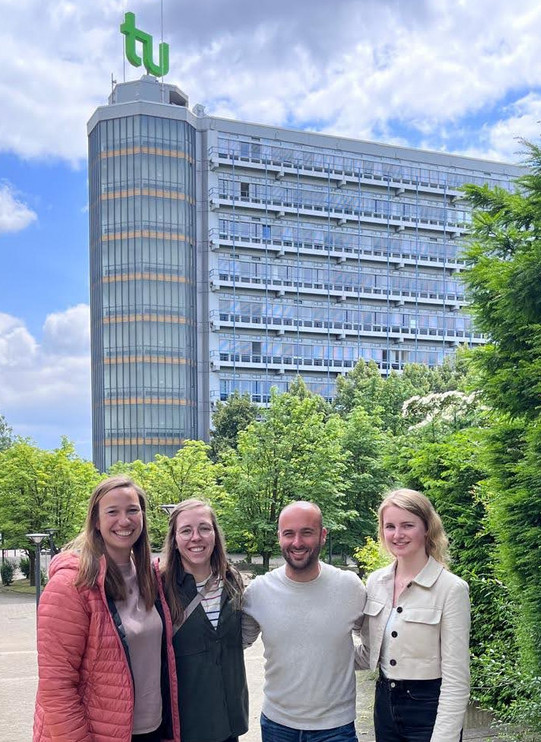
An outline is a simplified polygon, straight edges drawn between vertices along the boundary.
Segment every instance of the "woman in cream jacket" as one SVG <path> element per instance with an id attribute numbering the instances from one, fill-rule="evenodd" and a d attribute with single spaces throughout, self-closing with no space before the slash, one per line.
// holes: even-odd
<path id="1" fill-rule="evenodd" d="M 467 583 L 446 569 L 447 539 L 439 517 L 428 499 L 417 491 L 402 489 L 391 493 L 382 501 L 378 513 L 380 542 L 396 558 L 392 564 L 373 573 L 367 580 L 367 601 L 362 632 L 362 643 L 358 651 L 358 667 L 381 670 L 376 687 L 374 719 L 377 742 L 459 742 L 462 738 L 462 729 L 469 696 L 469 647 L 470 609 Z"/>

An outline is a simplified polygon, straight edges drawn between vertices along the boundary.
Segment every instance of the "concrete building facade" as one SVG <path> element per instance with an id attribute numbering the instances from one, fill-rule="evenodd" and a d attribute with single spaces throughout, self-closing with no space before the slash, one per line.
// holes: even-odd
<path id="1" fill-rule="evenodd" d="M 360 358 L 375 361 L 384 375 L 409 363 L 437 365 L 461 343 L 473 345 L 484 342 L 465 310 L 464 291 L 457 275 L 462 270 L 461 242 L 470 218 L 459 187 L 472 182 L 508 187 L 519 169 L 494 162 L 211 117 L 199 105 L 190 110 L 187 96 L 176 87 L 146 75 L 140 80 L 116 85 L 106 106 L 98 108 L 89 122 L 90 247 L 93 436 L 95 464 L 103 471 L 117 460 L 152 459 L 156 452 L 172 456 L 187 438 L 207 438 L 213 405 L 237 390 L 261 405 L 268 401 L 272 386 L 284 391 L 299 373 L 311 390 L 331 399 L 338 374 L 347 373 Z"/>

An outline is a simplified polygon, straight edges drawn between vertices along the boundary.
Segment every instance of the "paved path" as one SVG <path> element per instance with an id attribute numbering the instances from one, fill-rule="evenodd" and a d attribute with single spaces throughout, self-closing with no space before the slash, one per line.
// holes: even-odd
<path id="1" fill-rule="evenodd" d="M 35 642 L 35 599 L 31 596 L 2 593 L 0 599 L 0 742 L 29 742 L 32 738 L 32 720 L 37 678 Z"/>
<path id="2" fill-rule="evenodd" d="M 35 604 L 33 596 L 0 592 L 0 742 L 31 742 L 34 701 L 37 683 L 37 667 L 35 645 Z M 262 643 L 258 641 L 246 651 L 246 662 L 250 693 L 250 731 L 242 738 L 243 742 L 260 742 L 259 723 L 262 696 L 263 674 Z M 373 684 L 366 673 L 358 673 L 357 716 L 357 729 L 360 742 L 374 742 L 371 720 L 371 707 L 373 695 Z M 464 739 L 479 742 L 496 739 L 487 727 L 466 730 Z M 474 719 L 476 726 L 480 720 Z"/>

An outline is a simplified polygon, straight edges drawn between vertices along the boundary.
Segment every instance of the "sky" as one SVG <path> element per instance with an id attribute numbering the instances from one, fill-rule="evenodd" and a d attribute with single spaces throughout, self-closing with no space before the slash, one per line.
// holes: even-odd
<path id="1" fill-rule="evenodd" d="M 178 85 L 189 97 L 191 106 L 201 102 L 211 115 L 468 155 L 506 162 L 521 162 L 520 137 L 538 142 L 541 117 L 541 3 L 537 0 L 353 0 L 163 0 L 0 0 L 0 393 L 0 410 L 15 434 L 29 438 L 42 448 L 56 448 L 65 434 L 82 457 L 91 458 L 87 171 L 86 123 L 97 106 L 106 104 L 112 82 L 139 78 L 142 72 L 125 61 L 120 26 L 127 11 L 135 13 L 137 27 L 170 44 L 170 71 L 165 81 Z"/>

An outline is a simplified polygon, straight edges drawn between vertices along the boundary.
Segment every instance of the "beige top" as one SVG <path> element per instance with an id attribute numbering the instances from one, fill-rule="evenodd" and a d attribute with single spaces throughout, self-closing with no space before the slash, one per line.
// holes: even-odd
<path id="1" fill-rule="evenodd" d="M 444 568 L 430 556 L 426 565 L 399 597 L 387 649 L 389 656 L 388 664 L 393 679 L 442 679 L 436 722 L 430 742 L 459 742 L 469 695 L 469 649 L 470 609 L 468 586 L 464 581 Z M 361 635 L 362 643 L 357 652 L 357 668 L 375 670 L 380 662 L 385 629 L 392 610 L 395 569 L 395 563 L 368 576 L 367 583 L 367 599 Z"/>
<path id="2" fill-rule="evenodd" d="M 133 734 L 144 734 L 154 731 L 160 726 L 162 719 L 161 669 L 162 621 L 154 605 L 148 612 L 140 595 L 136 577 L 135 565 L 131 563 L 127 565 L 119 565 L 127 587 L 127 601 L 117 601 L 116 605 L 126 634 L 134 683 L 135 703 L 134 711 Z"/>

